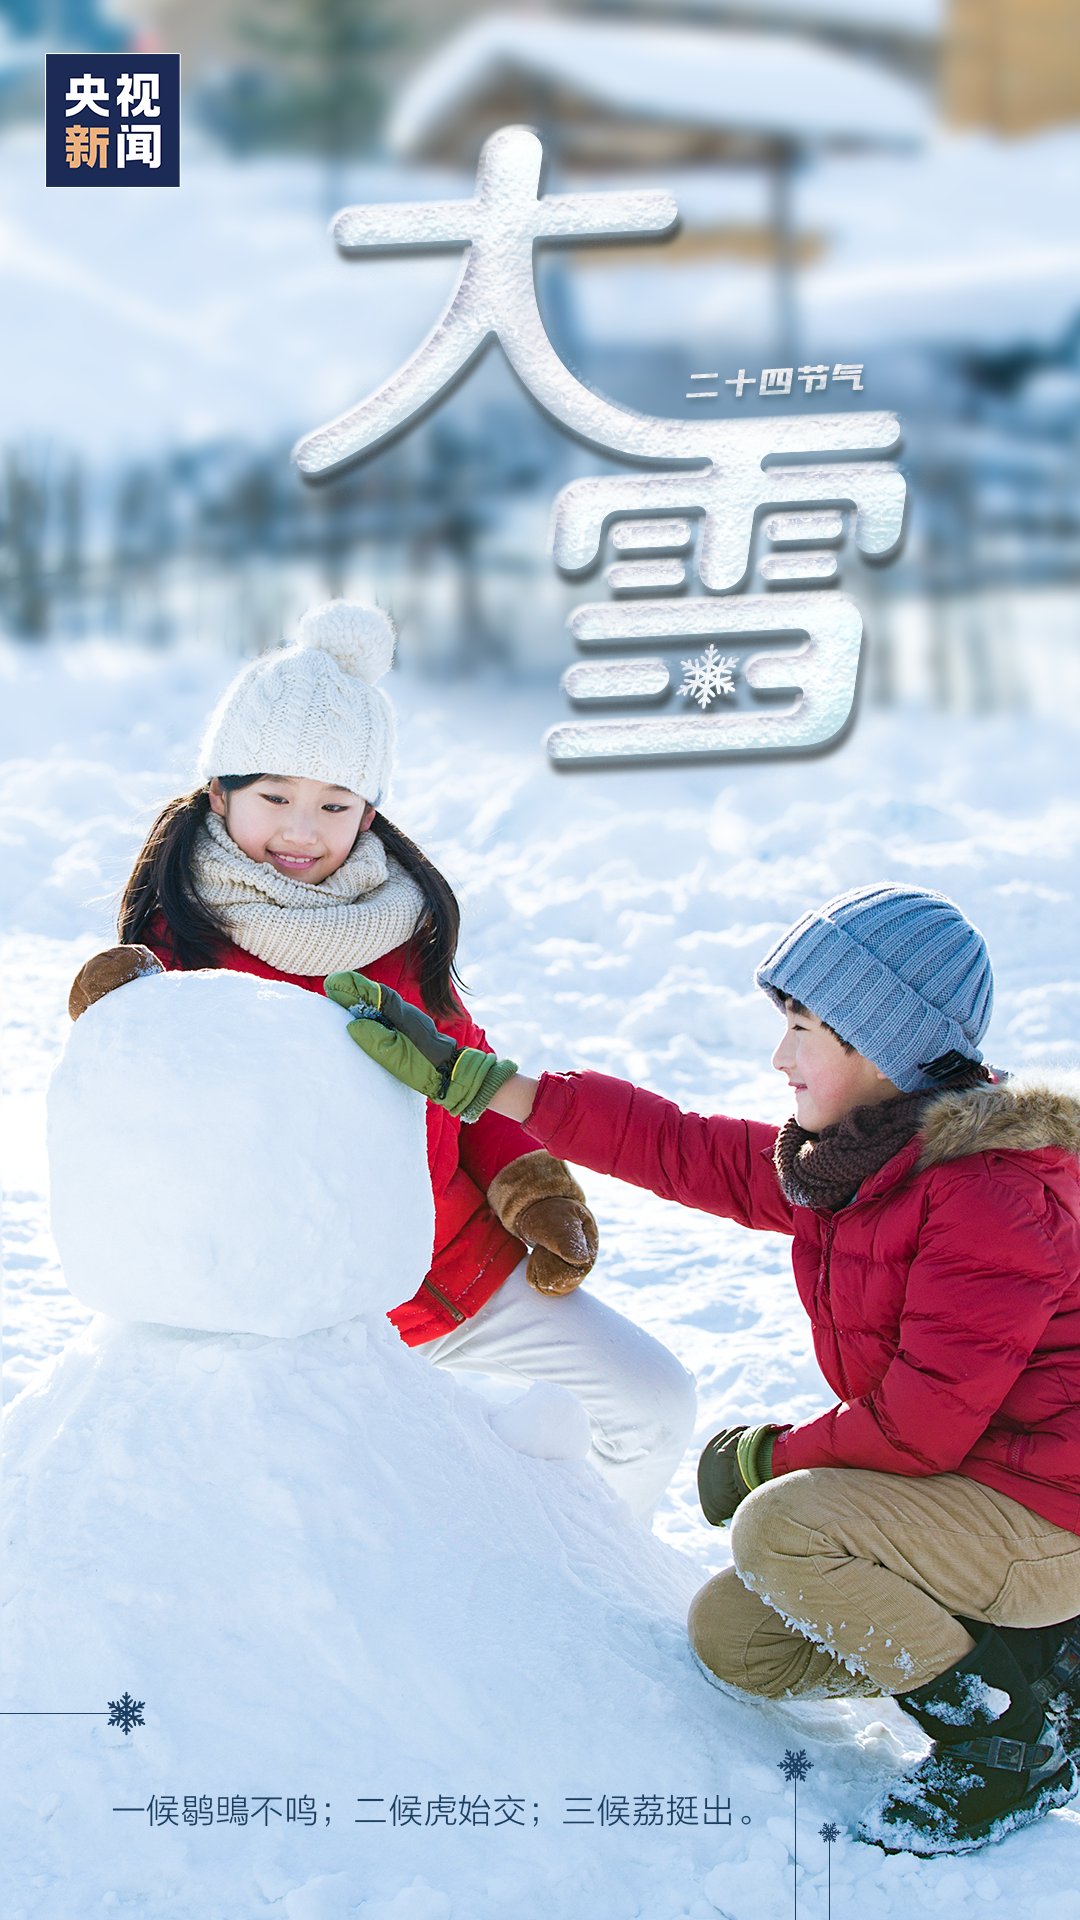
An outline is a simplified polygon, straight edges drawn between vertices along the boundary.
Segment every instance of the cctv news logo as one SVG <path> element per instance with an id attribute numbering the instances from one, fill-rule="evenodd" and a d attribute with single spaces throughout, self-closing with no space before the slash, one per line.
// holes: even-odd
<path id="1" fill-rule="evenodd" d="M 136 186 L 179 186 L 179 54 L 46 54 L 46 184 L 50 187 Z"/>

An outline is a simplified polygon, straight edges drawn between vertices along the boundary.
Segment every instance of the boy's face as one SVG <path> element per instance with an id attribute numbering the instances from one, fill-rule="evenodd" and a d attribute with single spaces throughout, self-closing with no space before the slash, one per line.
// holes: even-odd
<path id="1" fill-rule="evenodd" d="M 264 776 L 249 786 L 227 792 L 214 779 L 209 786 L 210 807 L 223 818 L 230 837 L 248 857 L 306 884 L 317 884 L 335 872 L 349 856 L 359 832 L 369 826 L 375 810 L 350 790 L 301 777 Z"/>
<path id="2" fill-rule="evenodd" d="M 785 1002 L 786 1031 L 772 1058 L 772 1065 L 785 1074 L 795 1095 L 795 1114 L 800 1127 L 817 1134 L 857 1107 L 877 1103 L 895 1097 L 900 1091 L 868 1058 L 847 1049 L 830 1029 L 795 1001 Z"/>

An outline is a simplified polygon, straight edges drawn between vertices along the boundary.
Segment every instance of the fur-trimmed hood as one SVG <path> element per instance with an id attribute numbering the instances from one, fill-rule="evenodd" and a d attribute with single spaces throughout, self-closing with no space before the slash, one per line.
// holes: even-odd
<path id="1" fill-rule="evenodd" d="M 920 1129 L 922 1145 L 917 1164 L 919 1169 L 985 1151 L 1027 1151 L 1054 1146 L 1080 1157 L 1080 1097 L 1059 1083 L 1012 1081 L 999 1085 L 987 1084 L 959 1092 L 943 1092 L 927 1106 Z"/>

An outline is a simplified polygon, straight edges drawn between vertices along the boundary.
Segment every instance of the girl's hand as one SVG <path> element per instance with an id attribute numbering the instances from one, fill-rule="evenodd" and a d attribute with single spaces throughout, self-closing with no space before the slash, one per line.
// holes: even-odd
<path id="1" fill-rule="evenodd" d="M 518 1072 L 516 1065 L 479 1049 L 460 1048 L 451 1037 L 441 1034 L 429 1016 L 393 991 L 354 971 L 333 974 L 324 981 L 324 993 L 353 1016 L 347 1030 L 354 1042 L 393 1076 L 466 1122 L 477 1120 L 502 1085 Z"/>
<path id="2" fill-rule="evenodd" d="M 562 1294 L 575 1289 L 592 1269 L 598 1250 L 598 1236 L 595 1218 L 584 1201 L 569 1197 L 553 1196 L 538 1200 L 520 1214 L 517 1232 L 533 1248 L 527 1266 L 527 1281 L 540 1292 Z"/>
<path id="3" fill-rule="evenodd" d="M 162 964 L 148 948 L 140 944 L 118 945 L 94 955 L 81 967 L 72 984 L 69 995 L 68 1010 L 72 1021 L 76 1020 L 93 1004 L 108 993 L 140 977 L 164 971 Z"/>
<path id="4" fill-rule="evenodd" d="M 504 1227 L 531 1247 L 526 1276 L 530 1284 L 542 1293 L 565 1294 L 576 1288 L 591 1270 L 599 1248 L 596 1220 L 585 1202 L 585 1195 L 566 1164 L 542 1149 L 522 1155 L 504 1166 L 487 1189 L 487 1199 Z"/>

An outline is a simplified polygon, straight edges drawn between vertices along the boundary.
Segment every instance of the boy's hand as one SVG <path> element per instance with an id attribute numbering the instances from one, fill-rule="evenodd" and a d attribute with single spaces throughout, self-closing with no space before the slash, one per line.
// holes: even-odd
<path id="1" fill-rule="evenodd" d="M 699 1460 L 698 1473 L 699 1500 L 706 1519 L 713 1525 L 722 1525 L 731 1518 L 740 1504 L 754 1488 L 771 1478 L 771 1461 L 773 1442 L 780 1429 L 775 1425 L 734 1427 L 722 1430 L 709 1441 Z"/>
<path id="2" fill-rule="evenodd" d="M 352 970 L 331 975 L 323 982 L 326 995 L 353 1015 L 347 1030 L 354 1042 L 393 1076 L 464 1121 L 477 1120 L 501 1085 L 518 1071 L 515 1063 L 500 1059 L 480 1049 L 460 1048 L 451 1037 L 441 1034 L 429 1016 L 393 991 Z"/>

